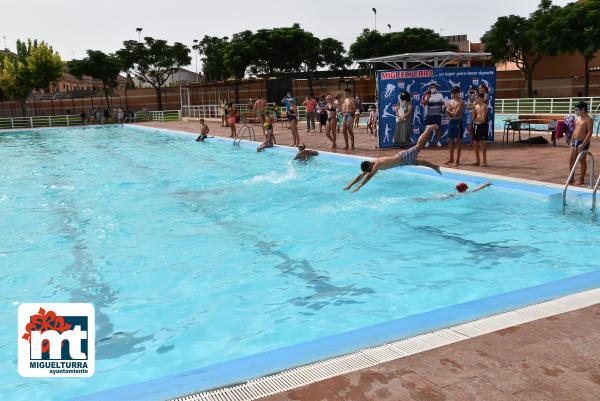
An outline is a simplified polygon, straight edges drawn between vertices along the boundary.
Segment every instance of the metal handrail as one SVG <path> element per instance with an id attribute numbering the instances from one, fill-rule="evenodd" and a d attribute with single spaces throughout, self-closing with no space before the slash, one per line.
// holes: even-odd
<path id="1" fill-rule="evenodd" d="M 590 180 L 590 188 L 592 188 L 592 184 L 594 181 L 595 167 L 595 163 L 594 158 L 592 153 L 588 151 L 582 151 L 578 156 L 568 177 L 563 190 L 563 205 L 566 205 L 566 193 L 569 185 L 571 181 L 582 158 L 587 156 L 591 157 L 592 163 L 591 167 Z M 598 187 L 598 181 L 595 186 Z"/>
<path id="2" fill-rule="evenodd" d="M 248 137 L 253 140 L 256 140 L 256 136 L 254 128 L 251 126 L 247 124 L 243 125 L 239 132 L 240 132 L 240 135 L 236 134 L 236 138 L 234 140 L 234 146 L 239 146 L 240 143 L 244 136 L 244 135 L 248 134 Z"/>
<path id="3" fill-rule="evenodd" d="M 594 186 L 592 196 L 592 210 L 595 211 L 596 205 L 596 200 L 597 192 L 600 186 L 600 174 Z"/>

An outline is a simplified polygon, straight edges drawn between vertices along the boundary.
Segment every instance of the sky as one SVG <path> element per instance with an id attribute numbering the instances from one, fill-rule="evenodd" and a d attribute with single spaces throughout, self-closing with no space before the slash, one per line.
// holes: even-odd
<path id="1" fill-rule="evenodd" d="M 485 31 L 502 15 L 515 14 L 526 16 L 536 8 L 539 0 L 353 0 L 340 1 L 322 0 L 289 1 L 237 0 L 216 1 L 190 0 L 131 0 L 123 1 L 107 0 L 86 2 L 81 0 L 0 0 L 0 47 L 4 47 L 4 36 L 8 49 L 14 49 L 16 39 L 36 38 L 47 41 L 65 60 L 84 57 L 87 49 L 113 52 L 119 49 L 123 40 L 137 39 L 136 27 L 144 28 L 141 35 L 181 42 L 191 47 L 194 39 L 201 39 L 204 35 L 225 36 L 244 30 L 289 26 L 296 22 L 320 38 L 332 37 L 343 42 L 347 48 L 364 28 L 374 28 L 375 20 L 371 7 L 377 8 L 377 30 L 384 32 L 389 30 L 386 24 L 391 24 L 394 31 L 410 26 L 430 28 L 443 35 L 467 34 L 471 42 L 478 42 Z M 556 5 L 566 5 L 568 0 L 553 0 Z M 195 70 L 195 59 L 189 69 Z"/>

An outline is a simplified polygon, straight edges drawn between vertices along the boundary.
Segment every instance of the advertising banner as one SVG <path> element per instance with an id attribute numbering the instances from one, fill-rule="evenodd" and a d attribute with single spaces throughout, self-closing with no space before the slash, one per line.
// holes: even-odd
<path id="1" fill-rule="evenodd" d="M 410 132 L 406 145 L 414 144 L 429 122 L 436 121 L 435 114 L 441 115 L 441 134 L 440 141 L 443 145 L 447 142 L 449 118 L 445 113 L 445 105 L 450 101 L 452 88 L 456 86 L 460 88 L 460 95 L 466 104 L 463 114 L 463 122 L 462 126 L 464 131 L 463 142 L 469 142 L 469 129 L 472 122 L 471 115 L 472 106 L 476 96 L 468 93 L 471 87 L 478 89 L 482 83 L 487 89 L 486 97 L 488 104 L 488 140 L 493 142 L 494 134 L 494 114 L 496 79 L 496 67 L 484 67 L 419 68 L 415 69 L 378 71 L 377 76 L 379 127 L 378 130 L 378 142 L 380 148 L 399 147 L 404 140 L 403 136 L 406 131 Z M 400 102 L 400 94 L 405 91 L 411 95 L 413 110 L 403 129 L 397 128 L 398 106 Z M 436 93 L 431 94 L 432 83 L 437 88 Z M 444 104 L 440 107 L 430 106 L 434 103 L 438 105 Z M 425 98 L 429 99 L 429 105 L 424 103 Z"/>

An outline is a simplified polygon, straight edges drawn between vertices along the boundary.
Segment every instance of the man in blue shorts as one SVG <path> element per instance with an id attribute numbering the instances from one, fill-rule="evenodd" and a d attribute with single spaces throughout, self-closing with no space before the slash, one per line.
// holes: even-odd
<path id="1" fill-rule="evenodd" d="M 360 184 L 351 192 L 356 192 L 362 187 L 379 171 L 401 166 L 410 165 L 423 166 L 431 168 L 441 175 L 440 167 L 430 162 L 417 160 L 419 152 L 424 148 L 430 137 L 432 132 L 439 129 L 439 125 L 428 125 L 419 138 L 416 145 L 409 149 L 398 153 L 396 156 L 378 158 L 372 161 L 365 161 L 361 163 L 361 167 L 362 173 L 358 175 L 355 179 L 343 189 L 348 191 L 353 186 L 360 181 Z"/>
<path id="2" fill-rule="evenodd" d="M 448 103 L 446 110 L 446 113 L 450 119 L 448 129 L 449 160 L 445 164 L 447 165 L 460 166 L 460 161 L 462 142 L 464 131 L 462 122 L 462 118 L 465 107 L 465 103 L 460 94 L 460 88 L 456 86 L 451 90 L 452 98 Z M 454 158 L 454 151 L 456 147 L 456 161 Z"/>

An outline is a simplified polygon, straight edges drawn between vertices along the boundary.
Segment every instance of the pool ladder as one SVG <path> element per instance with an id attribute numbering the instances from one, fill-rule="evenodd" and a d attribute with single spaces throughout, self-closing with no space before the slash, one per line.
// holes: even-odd
<path id="1" fill-rule="evenodd" d="M 563 206 L 566 206 L 566 196 L 568 187 L 575 174 L 576 170 L 582 159 L 589 156 L 591 159 L 590 188 L 594 189 L 593 193 L 592 208 L 594 211 L 595 207 L 596 193 L 600 184 L 600 175 L 594 186 L 595 164 L 594 158 L 592 153 L 588 151 L 582 151 L 578 156 L 568 177 L 564 186 L 562 196 L 563 194 Z"/>
<path id="2" fill-rule="evenodd" d="M 239 146 L 242 139 L 246 136 L 251 140 L 255 141 L 256 140 L 256 136 L 254 128 L 254 127 L 251 126 L 247 124 L 243 125 L 239 132 L 236 136 L 233 142 L 234 146 Z"/>

